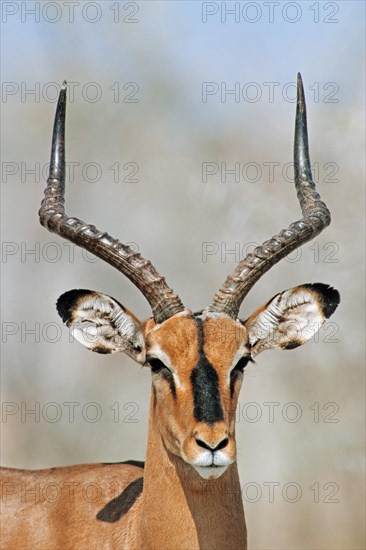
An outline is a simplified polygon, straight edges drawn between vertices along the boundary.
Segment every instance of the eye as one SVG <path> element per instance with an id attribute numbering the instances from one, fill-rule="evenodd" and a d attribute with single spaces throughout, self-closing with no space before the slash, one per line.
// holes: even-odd
<path id="1" fill-rule="evenodd" d="M 233 369 L 232 368 L 231 375 L 233 375 L 239 373 L 243 373 L 244 369 L 248 363 L 249 362 L 254 362 L 254 361 L 249 353 L 248 355 L 243 356 L 237 363 Z"/>
<path id="2" fill-rule="evenodd" d="M 171 373 L 171 371 L 166 366 L 163 362 L 156 358 L 148 358 L 147 362 L 150 364 L 151 369 L 152 373 L 156 374 L 163 370 L 167 371 L 167 372 Z"/>

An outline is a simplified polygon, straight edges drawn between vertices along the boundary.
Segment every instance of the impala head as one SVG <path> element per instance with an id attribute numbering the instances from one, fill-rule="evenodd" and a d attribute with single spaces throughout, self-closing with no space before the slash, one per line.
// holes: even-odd
<path id="1" fill-rule="evenodd" d="M 258 247 L 240 262 L 205 309 L 195 314 L 183 306 L 181 301 L 151 264 L 127 246 L 76 218 L 67 217 L 64 208 L 65 134 L 66 85 L 61 89 L 54 125 L 49 179 L 40 211 L 40 220 L 48 229 L 92 252 L 126 275 L 142 292 L 151 305 L 153 317 L 142 323 L 117 300 L 98 292 L 87 290 L 72 290 L 62 295 L 57 302 L 58 312 L 77 340 L 90 350 L 100 353 L 125 352 L 137 362 L 150 368 L 152 373 L 152 414 L 167 449 L 190 465 L 205 479 L 218 478 L 236 459 L 235 432 L 235 410 L 245 367 L 260 352 L 267 349 L 292 349 L 308 341 L 335 310 L 339 302 L 339 292 L 329 286 L 321 283 L 302 285 L 278 294 L 243 321 L 238 318 L 239 308 L 244 298 L 255 283 L 269 268 L 291 252 L 321 232 L 330 222 L 330 213 L 317 193 L 312 179 L 308 149 L 305 102 L 301 79 L 299 74 L 294 153 L 295 167 L 295 182 L 303 217 Z"/>

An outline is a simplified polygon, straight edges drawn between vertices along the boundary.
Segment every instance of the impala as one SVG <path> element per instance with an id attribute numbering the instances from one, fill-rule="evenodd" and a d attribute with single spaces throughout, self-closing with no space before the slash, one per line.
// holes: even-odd
<path id="1" fill-rule="evenodd" d="M 292 349 L 306 342 L 333 313 L 339 302 L 339 291 L 322 283 L 304 284 L 277 294 L 244 321 L 238 318 L 240 304 L 257 280 L 277 262 L 322 231 L 330 222 L 329 211 L 316 191 L 312 178 L 308 148 L 305 98 L 301 78 L 298 74 L 294 155 L 295 183 L 303 217 L 248 254 L 228 277 L 207 307 L 196 314 L 187 309 L 152 264 L 130 248 L 94 227 L 66 214 L 64 207 L 66 82 L 60 91 L 53 131 L 50 172 L 40 212 L 40 222 L 48 229 L 95 254 L 127 276 L 145 296 L 152 309 L 152 317 L 143 323 L 117 300 L 99 292 L 84 289 L 68 291 L 58 299 L 57 310 L 75 338 L 88 349 L 100 353 L 125 352 L 138 363 L 151 369 L 152 389 L 146 464 L 134 461 L 112 464 L 91 464 L 33 471 L 3 468 L 2 549 L 195 549 L 247 549 L 246 527 L 236 460 L 235 411 L 245 367 L 257 354 L 267 349 Z M 85 498 L 85 488 L 92 481 L 97 487 L 95 499 Z"/>

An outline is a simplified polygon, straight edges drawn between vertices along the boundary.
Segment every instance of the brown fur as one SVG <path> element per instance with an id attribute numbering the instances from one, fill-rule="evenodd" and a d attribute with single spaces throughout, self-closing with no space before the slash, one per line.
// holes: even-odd
<path id="1" fill-rule="evenodd" d="M 134 546 L 134 526 L 141 503 L 137 501 L 131 514 L 124 517 L 116 524 L 98 521 L 95 516 L 110 500 L 118 496 L 130 482 L 141 476 L 141 468 L 128 465 L 113 465 L 91 464 L 35 471 L 2 468 L 2 508 L 1 513 L 2 519 L 1 550 L 33 550 L 40 549 L 54 550 L 58 549 L 67 550 L 99 550 L 103 548 L 126 548 L 131 542 Z"/>

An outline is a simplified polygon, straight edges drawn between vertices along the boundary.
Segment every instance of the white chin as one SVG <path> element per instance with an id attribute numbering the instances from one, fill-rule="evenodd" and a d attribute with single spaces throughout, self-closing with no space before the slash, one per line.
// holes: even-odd
<path id="1" fill-rule="evenodd" d="M 207 480 L 219 478 L 225 471 L 227 468 L 227 466 L 209 466 L 205 467 L 201 466 L 194 466 L 194 467 L 196 471 L 202 478 Z"/>

